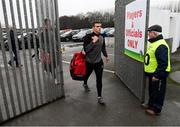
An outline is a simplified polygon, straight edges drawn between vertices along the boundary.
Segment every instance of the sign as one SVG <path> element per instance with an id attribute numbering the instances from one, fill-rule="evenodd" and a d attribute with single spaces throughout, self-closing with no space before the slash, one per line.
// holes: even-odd
<path id="1" fill-rule="evenodd" d="M 124 53 L 130 57 L 136 60 L 143 62 L 144 60 L 144 48 L 145 36 L 146 20 L 146 16 L 147 0 L 137 0 L 127 5 L 126 7 L 125 28 L 125 49 Z"/>

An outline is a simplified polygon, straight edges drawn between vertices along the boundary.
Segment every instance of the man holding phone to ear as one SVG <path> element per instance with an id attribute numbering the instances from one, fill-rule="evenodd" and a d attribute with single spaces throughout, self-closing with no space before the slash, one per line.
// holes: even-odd
<path id="1" fill-rule="evenodd" d="M 90 90 L 87 84 L 87 81 L 93 70 L 95 71 L 96 77 L 96 84 L 98 96 L 98 103 L 101 104 L 105 104 L 102 97 L 101 92 L 102 94 L 102 77 L 104 65 L 101 55 L 101 51 L 105 57 L 105 62 L 107 63 L 109 61 L 108 56 L 106 51 L 105 42 L 105 41 L 102 35 L 101 34 L 102 23 L 100 22 L 94 22 L 92 28 L 92 33 L 88 34 L 84 37 L 84 45 L 83 43 L 84 50 L 86 54 L 86 66 L 87 70 L 86 77 L 84 81 L 83 88 L 84 86 L 85 91 L 89 92 Z"/>

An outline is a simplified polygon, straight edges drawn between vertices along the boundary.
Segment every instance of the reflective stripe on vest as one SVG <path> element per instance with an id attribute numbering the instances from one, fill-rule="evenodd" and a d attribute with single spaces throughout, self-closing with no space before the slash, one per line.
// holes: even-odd
<path id="1" fill-rule="evenodd" d="M 157 49 L 160 45 L 165 45 L 168 49 L 168 65 L 166 69 L 167 72 L 170 72 L 171 69 L 170 64 L 170 52 L 169 47 L 165 41 L 166 40 L 162 39 L 153 43 L 150 43 L 147 49 L 147 52 L 145 56 L 144 62 L 144 66 L 145 72 L 150 73 L 154 73 L 157 67 L 158 66 L 157 61 L 155 54 L 155 53 Z"/>

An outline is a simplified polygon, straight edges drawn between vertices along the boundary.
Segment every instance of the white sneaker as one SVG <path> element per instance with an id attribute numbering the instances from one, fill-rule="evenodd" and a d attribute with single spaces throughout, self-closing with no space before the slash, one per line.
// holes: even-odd
<path id="1" fill-rule="evenodd" d="M 98 102 L 99 104 L 104 105 L 105 103 L 102 97 L 98 97 Z"/>

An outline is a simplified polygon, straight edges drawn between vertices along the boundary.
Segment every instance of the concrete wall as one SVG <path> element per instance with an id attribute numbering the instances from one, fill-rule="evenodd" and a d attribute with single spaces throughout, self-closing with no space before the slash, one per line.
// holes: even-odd
<path id="1" fill-rule="evenodd" d="M 116 0 L 115 7 L 115 73 L 121 80 L 130 90 L 140 101 L 143 101 L 144 87 L 144 78 L 143 67 L 143 63 L 141 63 L 125 55 L 124 54 L 124 50 L 125 44 L 124 46 L 125 35 L 124 30 L 125 32 L 125 5 L 133 1 L 134 0 Z"/>

